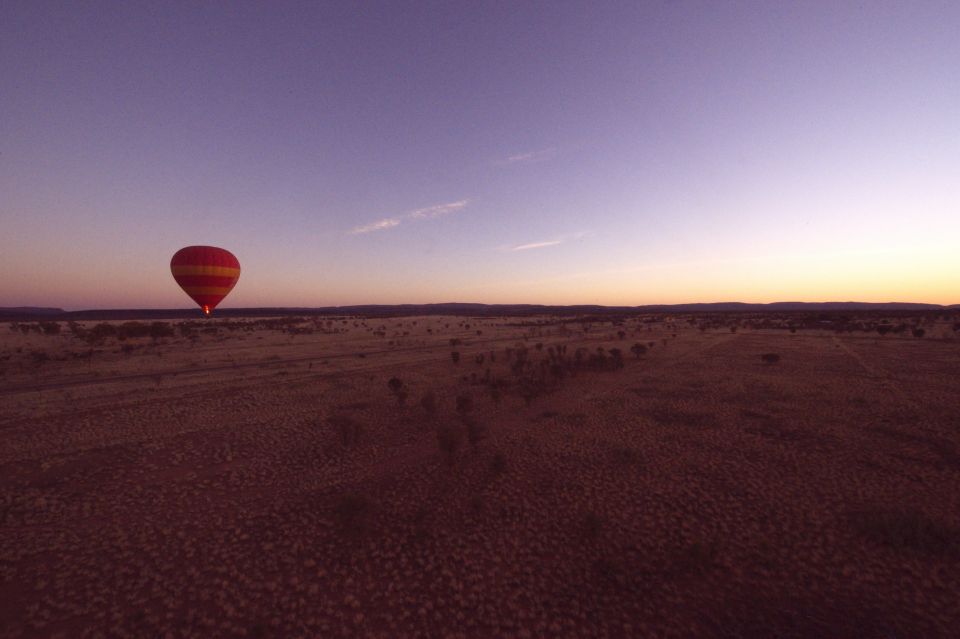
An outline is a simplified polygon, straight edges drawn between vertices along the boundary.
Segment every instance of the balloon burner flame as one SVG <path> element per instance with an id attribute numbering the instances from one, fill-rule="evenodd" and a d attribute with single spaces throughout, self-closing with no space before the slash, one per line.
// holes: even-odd
<path id="1" fill-rule="evenodd" d="M 203 312 L 205 316 L 209 317 L 211 312 L 209 305 L 203 305 L 202 308 Z"/>

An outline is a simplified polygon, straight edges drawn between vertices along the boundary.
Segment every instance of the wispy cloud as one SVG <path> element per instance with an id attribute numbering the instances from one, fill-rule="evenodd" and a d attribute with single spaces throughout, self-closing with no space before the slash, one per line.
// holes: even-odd
<path id="1" fill-rule="evenodd" d="M 563 243 L 563 240 L 551 240 L 545 241 L 517 245 L 510 248 L 511 251 L 519 251 L 543 248 L 553 246 Z"/>
<path id="2" fill-rule="evenodd" d="M 460 201 L 423 208 L 412 211 L 405 216 L 411 219 L 429 219 L 437 217 L 460 210 L 467 206 L 469 200 L 460 200 Z"/>
<path id="3" fill-rule="evenodd" d="M 464 209 L 470 201 L 465 199 L 458 201 L 418 209 L 393 217 L 385 218 L 375 222 L 355 227 L 349 231 L 349 234 L 363 234 L 388 229 L 398 226 L 407 220 L 414 220 L 431 219 L 446 215 Z"/>
<path id="4" fill-rule="evenodd" d="M 362 234 L 386 229 L 398 226 L 401 222 L 401 220 L 397 218 L 387 218 L 379 221 L 353 228 L 350 232 L 350 234 Z"/>
<path id="5" fill-rule="evenodd" d="M 580 239 L 587 236 L 588 232 L 580 232 L 563 235 L 552 239 L 526 243 L 507 247 L 506 250 L 511 251 L 521 251 L 544 248 L 559 245 L 567 241 Z"/>
<path id="6" fill-rule="evenodd" d="M 499 162 L 500 164 L 507 165 L 526 163 L 533 163 L 549 159 L 555 155 L 557 149 L 552 148 L 514 154 L 507 157 Z"/>

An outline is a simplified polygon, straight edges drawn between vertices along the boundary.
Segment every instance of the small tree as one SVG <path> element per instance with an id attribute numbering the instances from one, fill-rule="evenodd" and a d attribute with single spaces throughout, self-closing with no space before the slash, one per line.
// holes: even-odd
<path id="1" fill-rule="evenodd" d="M 765 353 L 760 356 L 763 362 L 770 365 L 778 363 L 780 360 L 780 355 L 775 353 Z"/>
<path id="2" fill-rule="evenodd" d="M 454 424 L 446 424 L 439 427 L 436 431 L 439 451 L 447 458 L 447 463 L 452 466 L 455 461 L 457 452 L 459 451 L 463 437 L 461 428 Z"/>
<path id="3" fill-rule="evenodd" d="M 639 343 L 635 343 L 630 350 L 634 354 L 636 359 L 638 359 L 647 352 L 647 347 Z"/>
<path id="4" fill-rule="evenodd" d="M 61 325 L 57 322 L 40 322 L 39 325 L 42 329 L 45 335 L 56 335 L 60 334 L 61 330 Z"/>
<path id="5" fill-rule="evenodd" d="M 912 329 L 912 333 L 914 337 L 919 338 L 923 338 L 925 335 L 925 329 L 918 327 L 916 327 Z"/>
<path id="6" fill-rule="evenodd" d="M 408 398 L 409 394 L 405 387 L 404 383 L 398 377 L 392 377 L 388 382 L 388 386 L 391 392 L 393 393 L 397 400 L 399 405 L 405 405 L 406 399 Z"/>
<path id="7" fill-rule="evenodd" d="M 454 364 L 455 364 L 459 363 L 460 359 L 460 353 L 457 351 L 452 351 L 451 354 L 451 359 Z"/>
<path id="8" fill-rule="evenodd" d="M 468 395 L 459 395 L 456 399 L 456 412 L 462 417 L 464 417 L 473 410 L 473 399 Z"/>
<path id="9" fill-rule="evenodd" d="M 619 369 L 624 367 L 622 352 L 620 348 L 613 348 L 608 351 L 611 357 L 611 365 L 613 369 Z"/>
<path id="10" fill-rule="evenodd" d="M 360 438 L 362 429 L 360 424 L 348 416 L 340 415 L 333 415 L 328 418 L 328 422 L 339 431 L 341 442 L 344 446 L 351 446 L 357 444 Z"/>
<path id="11" fill-rule="evenodd" d="M 436 412 L 436 397 L 433 392 L 429 392 L 423 396 L 420 401 L 420 405 L 429 415 L 433 416 Z"/>
<path id="12" fill-rule="evenodd" d="M 354 537 L 367 533 L 370 523 L 370 519 L 373 509 L 373 504 L 366 496 L 354 493 L 349 493 L 342 496 L 335 506 L 335 513 L 342 532 L 347 536 Z"/>
<path id="13" fill-rule="evenodd" d="M 482 424 L 475 420 L 470 418 L 466 418 L 464 419 L 466 426 L 468 439 L 472 447 L 475 446 L 486 436 L 486 427 Z"/>

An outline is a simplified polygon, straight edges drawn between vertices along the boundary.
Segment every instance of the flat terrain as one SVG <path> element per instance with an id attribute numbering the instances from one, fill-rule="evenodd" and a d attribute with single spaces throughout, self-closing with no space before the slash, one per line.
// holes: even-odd
<path id="1" fill-rule="evenodd" d="M 610 322 L 549 318 L 348 318 L 202 323 L 144 337 L 91 336 L 93 322 L 49 334 L 0 323 L 0 634 L 4 637 L 186 636 L 347 637 L 639 636 L 644 637 L 956 637 L 960 617 L 960 341 L 946 319 L 924 318 L 926 336 L 833 331 L 700 327 L 696 317 L 651 316 Z"/>

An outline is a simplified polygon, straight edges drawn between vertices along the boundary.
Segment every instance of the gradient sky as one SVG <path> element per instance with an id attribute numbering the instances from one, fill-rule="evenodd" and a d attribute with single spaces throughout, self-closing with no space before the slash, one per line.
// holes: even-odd
<path id="1" fill-rule="evenodd" d="M 706 301 L 850 300 L 960 303 L 960 2 L 919 2 L 329 3 L 146 2 L 82 3 L 3 0 L 0 11 L 0 306 L 45 305 L 71 308 L 190 306 L 169 273 L 169 259 L 182 245 L 210 244 L 230 249 L 242 261 L 242 277 L 222 307 L 444 302 L 637 304 Z"/>

